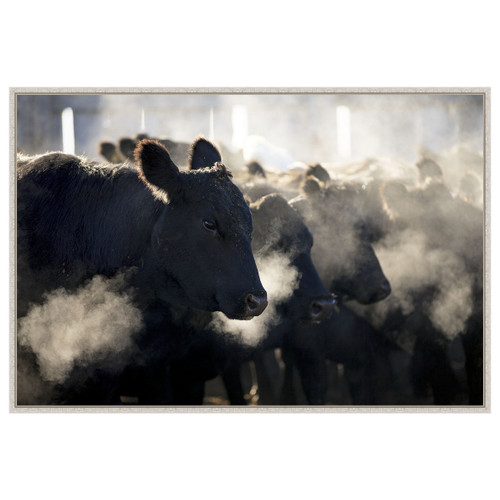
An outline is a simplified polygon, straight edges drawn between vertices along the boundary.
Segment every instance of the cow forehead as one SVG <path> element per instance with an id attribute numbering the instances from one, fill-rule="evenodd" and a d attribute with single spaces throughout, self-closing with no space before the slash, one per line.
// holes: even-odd
<path id="1" fill-rule="evenodd" d="M 312 243 L 312 236 L 300 215 L 284 200 L 274 200 L 270 197 L 265 197 L 253 205 L 255 231 L 259 238 L 257 239 L 264 241 L 264 245 L 278 245 L 287 250 L 288 254 L 296 254 L 309 251 L 310 246 Z"/>
<path id="2" fill-rule="evenodd" d="M 328 220 L 332 220 L 333 223 L 350 225 L 354 227 L 362 218 L 355 204 L 352 196 L 346 196 L 340 197 L 336 196 L 327 196 L 319 202 L 315 203 L 314 206 L 315 211 L 320 213 L 322 217 Z"/>
<path id="3" fill-rule="evenodd" d="M 252 226 L 252 218 L 250 210 L 247 203 L 238 187 L 233 183 L 228 175 L 214 168 L 189 172 L 184 181 L 184 198 L 189 204 L 211 206 L 218 217 L 225 218 L 229 218 L 231 223 L 236 225 L 235 229 L 240 226 L 246 230 Z"/>

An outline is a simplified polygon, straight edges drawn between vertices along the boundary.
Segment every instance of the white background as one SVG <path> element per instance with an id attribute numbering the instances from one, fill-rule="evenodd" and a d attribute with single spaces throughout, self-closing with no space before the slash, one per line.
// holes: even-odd
<path id="1" fill-rule="evenodd" d="M 8 87 L 145 87 L 256 86 L 293 87 L 492 87 L 492 186 L 496 181 L 496 118 L 498 114 L 498 67 L 499 25 L 493 2 L 386 1 L 308 2 L 285 3 L 255 0 L 251 2 L 219 1 L 160 3 L 123 1 L 113 6 L 91 0 L 81 3 L 48 0 L 44 2 L 5 2 L 1 8 L 2 91 L 1 95 L 2 207 L 2 314 L 4 337 L 1 344 L 1 488 L 5 498 L 97 499 L 104 498 L 318 498 L 365 499 L 499 498 L 498 342 L 495 337 L 498 314 L 492 289 L 492 414 L 65 414 L 8 414 L 8 269 L 9 174 L 8 163 Z M 495 216 L 498 203 L 492 187 L 492 256 L 498 251 Z M 493 285 L 497 282 L 494 261 L 491 267 Z"/>

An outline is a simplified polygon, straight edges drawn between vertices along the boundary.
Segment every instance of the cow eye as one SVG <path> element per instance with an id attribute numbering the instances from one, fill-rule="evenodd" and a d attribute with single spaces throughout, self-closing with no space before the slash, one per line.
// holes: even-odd
<path id="1" fill-rule="evenodd" d="M 203 224 L 206 230 L 213 232 L 216 232 L 217 230 L 217 226 L 215 222 L 211 220 L 205 220 L 204 219 Z"/>

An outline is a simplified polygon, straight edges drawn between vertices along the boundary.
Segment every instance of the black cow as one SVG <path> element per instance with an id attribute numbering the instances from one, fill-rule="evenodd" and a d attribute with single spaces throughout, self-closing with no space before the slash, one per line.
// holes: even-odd
<path id="1" fill-rule="evenodd" d="M 261 284 L 251 249 L 252 216 L 247 204 L 238 188 L 231 181 L 231 174 L 221 162 L 219 151 L 207 140 L 199 138 L 191 145 L 189 161 L 196 171 L 180 172 L 163 146 L 152 140 L 141 141 L 135 151 L 137 168 L 128 165 L 112 167 L 62 153 L 51 153 L 30 158 L 23 157 L 18 166 L 18 316 L 27 314 L 30 303 L 43 301 L 44 292 L 60 287 L 73 290 L 94 275 L 113 276 L 117 271 L 129 268 L 136 270 L 130 283 L 135 289 L 135 301 L 143 307 L 155 301 L 177 307 L 189 306 L 208 311 L 221 311 L 230 318 L 249 319 L 262 313 L 267 305 L 266 294 Z"/>
<path id="2" fill-rule="evenodd" d="M 452 365 L 449 353 L 455 339 L 462 339 L 470 404 L 483 404 L 483 323 L 482 316 L 483 268 L 482 211 L 464 201 L 453 197 L 439 175 L 427 176 L 422 187 L 410 190 L 400 183 L 388 183 L 382 190 L 385 205 L 393 221 L 393 228 L 381 245 L 380 250 L 386 252 L 398 247 L 398 266 L 393 266 L 393 276 L 398 285 L 388 303 L 377 306 L 368 315 L 375 318 L 381 330 L 411 352 L 410 374 L 415 394 L 415 401 L 430 401 L 434 404 L 443 405 L 463 403 L 465 399 L 460 374 Z M 413 247 L 418 249 L 420 262 L 415 263 Z M 432 163 L 432 172 L 437 172 L 438 165 Z"/>
<path id="3" fill-rule="evenodd" d="M 99 142 L 98 151 L 99 155 L 103 157 L 110 163 L 120 163 L 122 161 L 114 143 L 105 141 Z"/>
<path id="4" fill-rule="evenodd" d="M 121 137 L 118 142 L 118 150 L 122 161 L 129 160 L 134 161 L 134 152 L 137 145 L 138 141 L 132 138 L 128 137 Z"/>
<path id="5" fill-rule="evenodd" d="M 140 133 L 132 137 L 123 137 L 119 139 L 117 145 L 109 141 L 101 141 L 98 145 L 98 154 L 104 158 L 110 163 L 120 164 L 128 160 L 129 161 L 134 162 L 134 152 L 137 145 L 142 139 L 149 139 L 148 134 Z M 175 164 L 179 164 L 176 159 L 171 150 L 167 147 L 169 155 Z"/>
<path id="6" fill-rule="evenodd" d="M 370 241 L 370 235 L 364 219 L 358 211 L 358 194 L 352 186 L 331 184 L 325 188 L 315 178 L 310 176 L 304 182 L 303 195 L 291 201 L 292 206 L 300 212 L 314 235 L 315 243 L 312 254 L 316 266 L 321 277 L 331 292 L 341 297 L 354 299 L 363 304 L 369 304 L 383 299 L 391 293 L 390 285 L 383 273 Z"/>
<path id="7" fill-rule="evenodd" d="M 261 258 L 270 255 L 277 254 L 286 256 L 292 266 L 297 268 L 300 274 L 299 285 L 295 290 L 293 302 L 287 301 L 287 318 L 294 320 L 302 320 L 321 321 L 330 316 L 334 298 L 324 289 L 311 259 L 311 250 L 313 246 L 313 237 L 301 217 L 281 195 L 271 194 L 260 199 L 250 205 L 254 223 L 252 247 L 255 255 Z"/>
<path id="8" fill-rule="evenodd" d="M 372 233 L 363 218 L 361 209 L 365 204 L 366 193 L 358 191 L 351 186 L 331 184 L 325 187 L 312 173 L 305 180 L 303 185 L 304 195 L 291 202 L 304 216 L 315 237 L 315 246 L 313 250 L 313 259 L 324 282 L 329 285 L 329 290 L 338 296 L 340 308 L 324 324 L 310 326 L 298 325 L 288 338 L 283 350 L 283 359 L 285 363 L 285 377 L 280 403 L 292 405 L 295 401 L 293 385 L 293 367 L 298 366 L 304 391 L 310 404 L 324 404 L 326 388 L 326 359 L 345 364 L 346 374 L 350 384 L 352 399 L 357 404 L 376 404 L 382 400 L 377 396 L 383 392 L 381 383 L 377 393 L 369 388 L 373 381 L 380 378 L 388 380 L 385 366 L 390 352 L 387 343 L 363 320 L 342 303 L 353 299 L 363 304 L 370 304 L 384 299 L 391 293 L 391 287 L 381 268 L 372 246 L 370 237 Z M 341 343 L 342 349 L 330 348 Z M 353 329 L 351 335 L 345 334 Z"/>
<path id="9" fill-rule="evenodd" d="M 267 177 L 265 172 L 263 168 L 258 161 L 252 161 L 246 164 L 246 166 L 248 172 L 251 176 L 260 177 L 264 179 Z"/>

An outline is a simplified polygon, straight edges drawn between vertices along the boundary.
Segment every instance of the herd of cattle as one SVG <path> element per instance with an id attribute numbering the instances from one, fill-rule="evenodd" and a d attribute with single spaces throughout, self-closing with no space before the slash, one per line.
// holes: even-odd
<path id="1" fill-rule="evenodd" d="M 245 163 L 241 157 L 200 137 L 190 144 L 139 136 L 121 139 L 118 145 L 101 142 L 99 152 L 106 160 L 105 164 L 58 152 L 32 156 L 17 154 L 17 405 L 199 405 L 213 400 L 207 388 L 218 379 L 226 403 L 272 405 L 483 405 L 483 209 L 468 198 L 466 177 L 461 193 L 451 191 L 439 165 L 428 157 L 412 167 L 417 174 L 416 181 L 372 176 L 369 180 L 358 174 L 374 170 L 375 159 L 349 168 L 349 175 L 317 164 L 280 172 L 262 167 L 258 162 Z M 95 294 L 97 282 L 106 290 Z"/>

